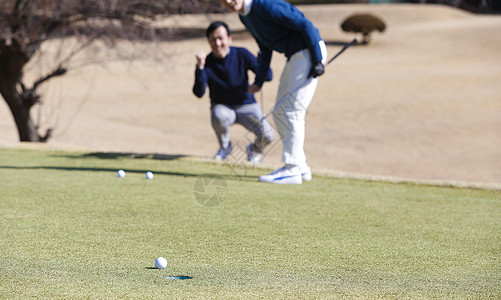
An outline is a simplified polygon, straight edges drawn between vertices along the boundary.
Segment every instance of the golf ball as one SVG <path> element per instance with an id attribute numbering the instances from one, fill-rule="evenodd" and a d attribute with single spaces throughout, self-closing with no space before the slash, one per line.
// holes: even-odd
<path id="1" fill-rule="evenodd" d="M 155 261 L 155 265 L 157 269 L 165 269 L 167 265 L 167 260 L 163 257 L 158 257 Z"/>
<path id="2" fill-rule="evenodd" d="M 117 173 L 118 177 L 123 178 L 125 175 L 125 171 L 121 169 L 117 171 Z"/>
<path id="3" fill-rule="evenodd" d="M 149 179 L 153 179 L 153 173 L 149 171 L 147 172 L 146 173 L 146 178 Z"/>

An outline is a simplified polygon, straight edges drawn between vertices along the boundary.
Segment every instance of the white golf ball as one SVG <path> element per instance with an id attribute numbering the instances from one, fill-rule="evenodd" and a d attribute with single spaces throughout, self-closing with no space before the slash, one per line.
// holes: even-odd
<path id="1" fill-rule="evenodd" d="M 125 171 L 121 169 L 117 171 L 117 173 L 118 177 L 123 178 L 125 175 Z"/>
<path id="2" fill-rule="evenodd" d="M 146 178 L 149 179 L 153 179 L 153 173 L 149 171 L 147 172 L 146 173 Z"/>
<path id="3" fill-rule="evenodd" d="M 165 269 L 167 265 L 167 260 L 163 257 L 158 257 L 155 261 L 155 265 L 157 269 Z"/>

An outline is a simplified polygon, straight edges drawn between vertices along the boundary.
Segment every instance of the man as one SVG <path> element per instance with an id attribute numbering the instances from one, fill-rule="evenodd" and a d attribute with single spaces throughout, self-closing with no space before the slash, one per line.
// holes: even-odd
<path id="1" fill-rule="evenodd" d="M 238 12 L 240 19 L 255 39 L 260 48 L 262 56 L 256 75 L 255 82 L 249 87 L 249 92 L 254 93 L 260 90 L 265 78 L 266 71 L 269 67 L 273 51 L 284 53 L 287 58 L 287 62 L 281 76 L 273 115 L 276 128 L 282 138 L 283 148 L 282 160 L 286 165 L 268 175 L 260 176 L 259 180 L 265 182 L 287 184 L 301 184 L 303 180 L 311 181 L 311 170 L 307 164 L 304 149 L 306 111 L 314 95 L 318 81 L 317 77 L 324 73 L 324 64 L 327 56 L 325 43 L 321 38 L 317 29 L 297 8 L 283 0 L 220 0 L 228 9 Z"/>
<path id="2" fill-rule="evenodd" d="M 219 20 L 210 24 L 206 31 L 206 35 L 212 51 L 207 57 L 204 51 L 196 54 L 197 64 L 195 74 L 195 81 L 192 92 L 200 99 L 205 93 L 206 84 L 209 86 L 211 103 L 211 122 L 219 143 L 220 148 L 214 157 L 218 160 L 226 159 L 234 149 L 230 139 L 230 126 L 238 122 L 256 135 L 256 141 L 247 145 L 247 159 L 254 164 L 262 161 L 264 147 L 274 140 L 275 136 L 273 129 L 269 123 L 263 119 L 263 114 L 256 101 L 253 94 L 249 93 L 248 70 L 255 72 L 258 64 L 255 56 L 245 49 L 231 46 L 232 41 L 231 32 L 227 24 Z M 263 80 L 269 81 L 272 77 L 272 73 L 269 67 L 265 70 Z"/>

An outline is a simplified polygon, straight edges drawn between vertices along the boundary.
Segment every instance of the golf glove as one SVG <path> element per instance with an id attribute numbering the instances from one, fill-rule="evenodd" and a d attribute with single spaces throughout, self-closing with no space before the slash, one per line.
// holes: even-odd
<path id="1" fill-rule="evenodd" d="M 309 77 L 313 76 L 315 78 L 323 74 L 324 72 L 324 66 L 322 62 L 317 62 L 312 65 L 309 75 Z"/>

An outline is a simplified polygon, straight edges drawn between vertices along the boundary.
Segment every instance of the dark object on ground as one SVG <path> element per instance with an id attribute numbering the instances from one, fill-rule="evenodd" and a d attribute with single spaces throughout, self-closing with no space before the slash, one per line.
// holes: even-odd
<path id="1" fill-rule="evenodd" d="M 344 20 L 341 26 L 342 30 L 348 32 L 361 33 L 363 36 L 362 43 L 367 44 L 370 40 L 370 34 L 376 30 L 380 32 L 384 31 L 386 27 L 385 23 L 379 18 L 373 15 L 369 14 L 356 14 L 351 16 Z"/>

